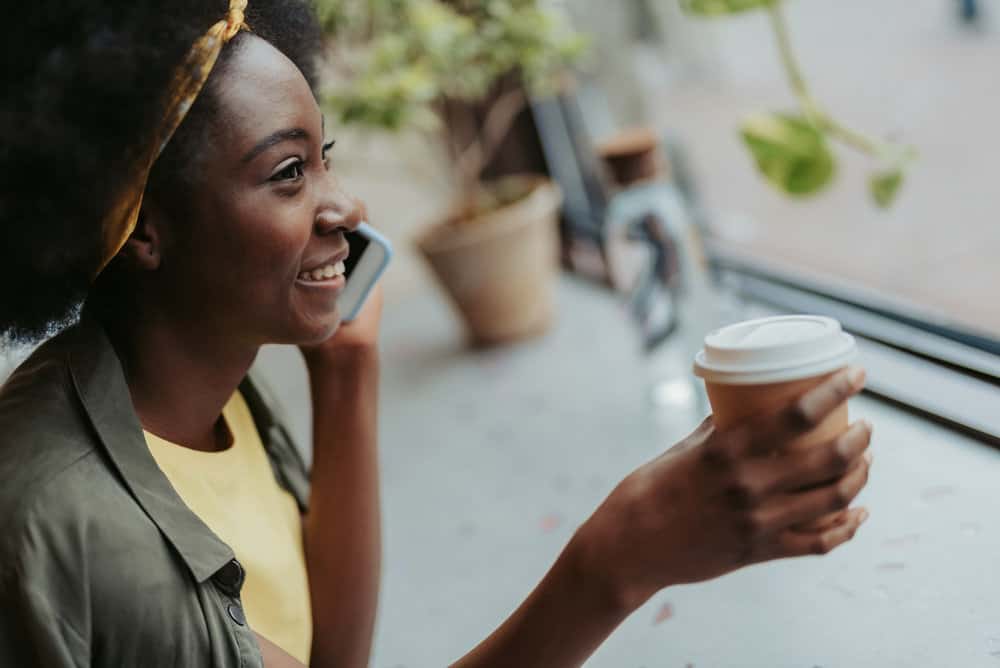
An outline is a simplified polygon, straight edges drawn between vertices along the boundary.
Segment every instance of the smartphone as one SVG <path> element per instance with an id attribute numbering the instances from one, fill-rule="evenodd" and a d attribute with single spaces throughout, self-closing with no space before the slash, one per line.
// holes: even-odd
<path id="1" fill-rule="evenodd" d="M 345 235 L 350 247 L 349 255 L 345 262 L 346 285 L 338 300 L 338 308 L 344 322 L 349 322 L 356 318 L 372 288 L 386 269 L 392 256 L 392 246 L 388 240 L 367 223 L 363 221 L 355 231 L 349 232 Z"/>

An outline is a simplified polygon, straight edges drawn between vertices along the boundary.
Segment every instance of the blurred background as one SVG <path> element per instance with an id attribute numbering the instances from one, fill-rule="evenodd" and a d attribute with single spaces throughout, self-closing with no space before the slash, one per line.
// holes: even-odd
<path id="1" fill-rule="evenodd" d="M 847 150 L 839 150 L 839 179 L 812 200 L 795 201 L 766 186 L 739 138 L 739 124 L 753 111 L 792 109 L 796 103 L 786 81 L 765 13 L 753 12 L 709 20 L 684 14 L 679 3 L 659 0 L 626 0 L 614 3 L 569 0 L 563 4 L 578 29 L 589 35 L 590 49 L 580 60 L 578 78 L 587 89 L 579 99 L 595 143 L 624 127 L 647 126 L 678 141 L 698 194 L 708 232 L 721 246 L 777 268 L 792 270 L 820 280 L 868 291 L 913 315 L 994 338 L 1000 337 L 1000 301 L 995 296 L 1000 228 L 993 223 L 993 161 L 1000 139 L 994 128 L 1000 107 L 1000 80 L 990 71 L 1000 49 L 992 3 L 982 3 L 975 20 L 961 20 L 963 3 L 949 0 L 822 3 L 808 0 L 785 3 L 796 49 L 816 95 L 845 122 L 914 145 L 920 153 L 893 208 L 881 211 L 864 194 L 870 161 Z M 412 248 L 404 242 L 449 204 L 426 150 L 407 146 L 405 136 L 371 138 L 337 147 L 337 167 L 346 182 L 368 199 L 374 221 L 392 233 L 404 255 Z M 387 279 L 390 297 L 423 288 L 424 267 L 403 257 Z M 410 152 L 415 164 L 398 160 L 401 152 Z"/>
<path id="2" fill-rule="evenodd" d="M 876 423 L 876 473 L 863 498 L 874 517 L 851 546 L 830 557 L 754 568 L 706 585 L 667 590 L 629 620 L 587 665 L 592 666 L 993 666 L 1000 655 L 999 609 L 979 578 L 1000 556 L 1000 529 L 984 509 L 994 507 L 1000 433 L 1000 228 L 994 222 L 1000 107 L 1000 8 L 993 3 L 944 0 L 739 1 L 567 0 L 509 5 L 552 11 L 559 21 L 476 2 L 444 3 L 473 21 L 465 25 L 421 2 L 408 3 L 387 44 L 351 27 L 350 3 L 335 3 L 328 20 L 334 43 L 329 113 L 342 118 L 333 164 L 347 186 L 368 201 L 372 221 L 395 242 L 396 256 L 386 277 L 382 429 L 387 565 L 374 664 L 386 668 L 440 665 L 473 646 L 521 602 L 575 530 L 622 477 L 682 438 L 709 410 L 690 363 L 705 333 L 718 325 L 757 316 L 804 311 L 837 317 L 858 339 L 870 390 L 852 404 L 852 416 Z M 260 362 L 289 408 L 304 443 L 308 440 L 307 397 L 294 353 L 271 349 Z M 560 200 L 535 181 L 497 186 L 497 178 L 527 172 L 544 174 L 558 189 Z M 747 117 L 774 112 L 797 113 L 803 124 L 747 125 Z M 806 103 L 789 78 L 789 64 L 809 82 Z M 866 139 L 843 141 L 825 115 Z M 353 7 L 363 17 L 380 3 L 361 2 Z M 512 62 L 531 76 L 507 76 Z M 814 101 L 823 115 L 802 113 Z"/>

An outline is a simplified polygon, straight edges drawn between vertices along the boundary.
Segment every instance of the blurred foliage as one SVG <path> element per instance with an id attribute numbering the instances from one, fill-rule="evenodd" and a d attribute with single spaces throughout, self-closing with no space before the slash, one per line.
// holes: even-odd
<path id="1" fill-rule="evenodd" d="M 488 94 L 501 77 L 515 72 L 535 94 L 554 87 L 559 74 L 583 53 L 586 43 L 557 10 L 534 0 L 316 0 L 317 8 L 334 57 L 332 62 L 342 65 L 340 78 L 325 101 L 344 123 L 394 130 L 414 124 L 427 128 L 438 120 L 434 105 L 444 98 L 475 103 Z"/>
<path id="2" fill-rule="evenodd" d="M 825 137 L 813 124 L 803 117 L 784 114 L 759 114 L 747 119 L 742 128 L 742 135 L 753 156 L 760 171 L 766 178 L 780 189 L 793 196 L 807 196 L 817 193 L 830 183 L 835 172 L 835 162 Z"/>
<path id="3" fill-rule="evenodd" d="M 836 160 L 829 146 L 830 140 L 836 140 L 874 158 L 881 165 L 868 181 L 872 201 L 881 208 L 888 208 L 895 200 L 904 182 L 906 166 L 917 156 L 914 149 L 876 140 L 842 125 L 823 110 L 810 93 L 792 49 L 782 9 L 784 0 L 680 0 L 682 7 L 691 14 L 701 16 L 729 15 L 756 9 L 765 10 L 769 16 L 785 72 L 799 103 L 799 110 L 791 114 L 756 114 L 744 122 L 741 133 L 759 170 L 766 179 L 783 192 L 792 196 L 809 196 L 819 192 L 832 182 L 836 173 Z"/>
<path id="4" fill-rule="evenodd" d="M 681 0 L 683 8 L 690 13 L 705 16 L 732 14 L 765 7 L 774 4 L 775 0 Z"/>
<path id="5" fill-rule="evenodd" d="M 884 208 L 891 205 L 903 183 L 904 175 L 902 168 L 895 168 L 887 171 L 878 173 L 871 177 L 870 182 L 870 187 L 873 198 L 878 205 Z"/>

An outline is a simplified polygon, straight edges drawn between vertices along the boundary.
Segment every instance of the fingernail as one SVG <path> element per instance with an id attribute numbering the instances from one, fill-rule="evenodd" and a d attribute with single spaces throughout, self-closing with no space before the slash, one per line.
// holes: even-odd
<path id="1" fill-rule="evenodd" d="M 871 465 L 873 460 L 873 456 L 871 452 L 870 451 L 866 451 L 864 455 L 864 458 L 870 468 Z"/>
<path id="2" fill-rule="evenodd" d="M 870 421 L 866 419 L 862 419 L 861 422 L 865 427 L 870 435 L 873 433 L 873 425 Z"/>
<path id="3" fill-rule="evenodd" d="M 860 387 L 864 384 L 866 373 L 863 368 L 856 366 L 851 366 L 848 371 L 848 379 L 853 387 Z"/>
<path id="4" fill-rule="evenodd" d="M 864 523 L 871 516 L 868 510 L 863 508 L 860 513 L 858 524 L 859 526 Z"/>

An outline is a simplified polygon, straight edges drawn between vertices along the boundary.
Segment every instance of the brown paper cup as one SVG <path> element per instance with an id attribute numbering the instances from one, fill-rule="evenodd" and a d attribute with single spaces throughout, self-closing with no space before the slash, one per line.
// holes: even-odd
<path id="1" fill-rule="evenodd" d="M 814 316 L 784 316 L 741 323 L 712 333 L 706 337 L 705 348 L 698 356 L 695 366 L 696 374 L 704 378 L 715 424 L 718 429 L 727 429 L 747 420 L 780 410 L 837 373 L 853 358 L 855 347 L 853 339 L 842 331 L 838 322 Z M 810 448 L 838 437 L 849 425 L 848 407 L 844 403 L 817 427 L 788 444 L 791 450 Z M 843 518 L 843 513 L 834 513 L 795 528 L 814 531 L 831 527 Z"/>
<path id="2" fill-rule="evenodd" d="M 727 385 L 708 382 L 706 388 L 712 408 L 715 425 L 723 430 L 750 418 L 779 410 L 831 377 L 837 372 L 832 372 L 815 377 L 780 383 L 749 385 Z M 791 449 L 805 448 L 828 441 L 842 433 L 848 427 L 848 411 L 845 403 L 826 418 L 818 427 L 792 442 Z"/>

